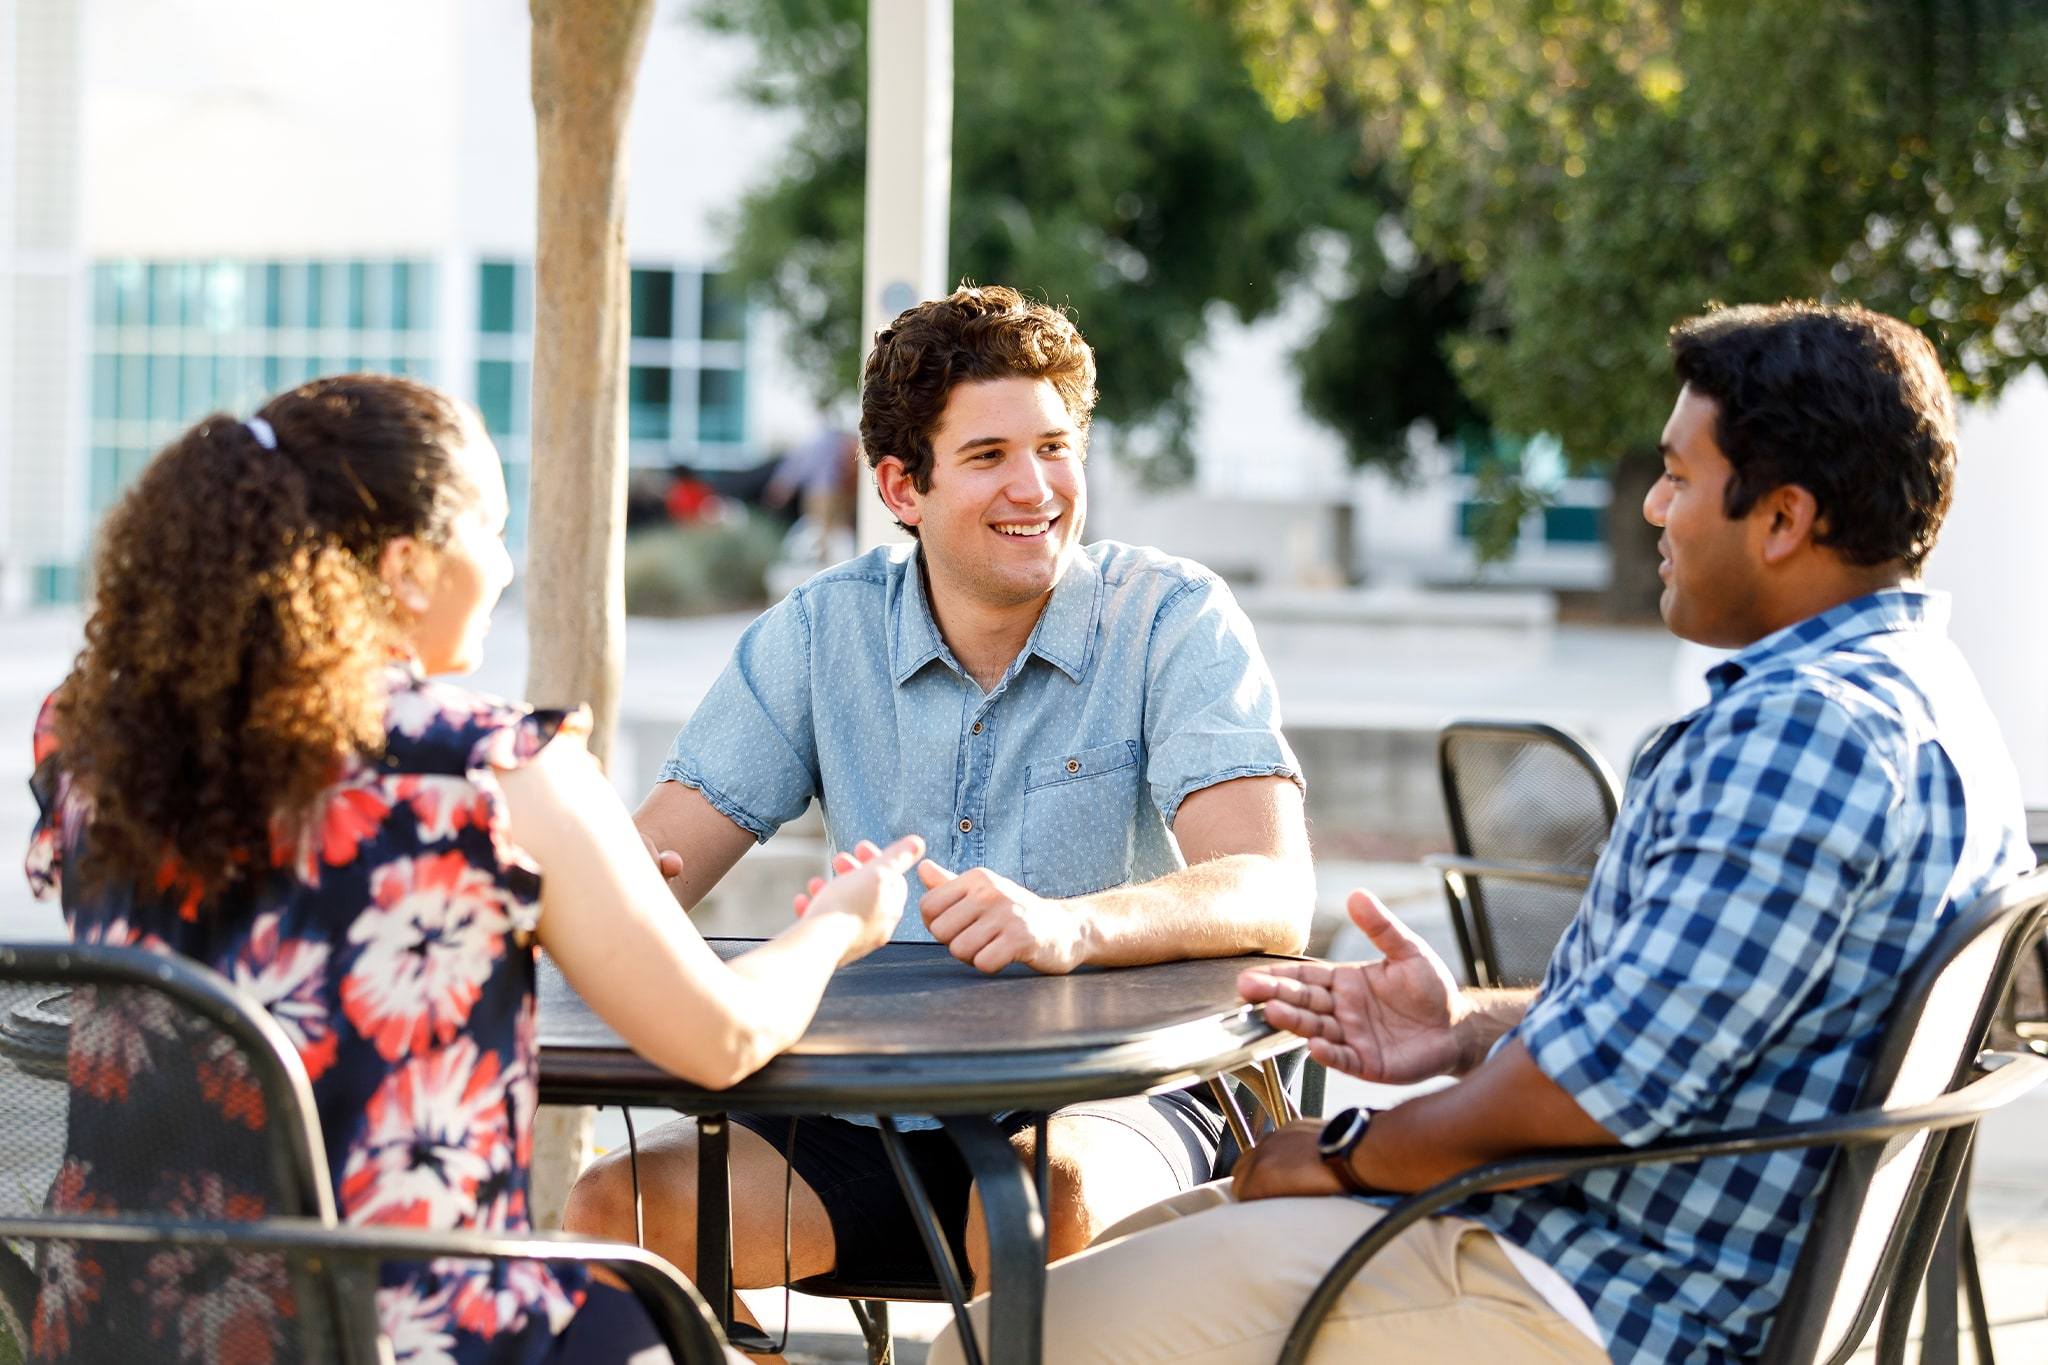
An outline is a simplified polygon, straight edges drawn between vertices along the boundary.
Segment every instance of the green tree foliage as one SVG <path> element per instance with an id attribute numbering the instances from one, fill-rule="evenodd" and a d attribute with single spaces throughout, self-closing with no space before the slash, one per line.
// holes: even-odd
<path id="1" fill-rule="evenodd" d="M 1311 404 L 1368 458 L 1392 458 L 1411 418 L 1455 407 L 1459 396 L 1430 327 L 1458 297 L 1457 282 L 1389 269 L 1372 242 L 1386 192 L 1363 174 L 1355 123 L 1325 116 L 1276 119 L 1251 79 L 1227 15 L 1201 0 L 956 0 L 953 162 L 949 256 L 955 276 L 1014 285 L 1070 309 L 1103 358 L 1102 417 L 1164 434 L 1156 475 L 1185 471 L 1189 354 L 1218 303 L 1248 321 L 1268 312 L 1331 235 L 1348 240 L 1350 298 L 1303 358 Z M 864 0 L 706 0 L 701 12 L 712 26 L 748 35 L 760 55 L 746 92 L 759 103 L 796 114 L 798 129 L 786 164 L 745 199 L 734 225 L 732 269 L 789 320 L 796 360 L 822 394 L 845 393 L 857 373 L 863 200 L 866 6 Z M 1362 384 L 1347 359 L 1356 348 L 1393 358 L 1406 383 Z"/>
<path id="2" fill-rule="evenodd" d="M 2048 349 L 2048 6 L 2025 0 L 1237 0 L 1238 24 L 1270 102 L 1284 118 L 1319 113 L 1335 99 L 1360 111 L 1366 144 L 1406 202 L 1406 225 L 1423 252 L 1456 265 L 1478 291 L 1471 324 L 1451 344 L 1466 389 L 1503 428 L 1558 433 L 1577 463 L 1600 465 L 1654 440 L 1670 401 L 1665 329 L 1706 304 L 1803 296 L 1858 300 L 1919 324 L 1937 343 L 1963 396 L 1989 396 Z"/>

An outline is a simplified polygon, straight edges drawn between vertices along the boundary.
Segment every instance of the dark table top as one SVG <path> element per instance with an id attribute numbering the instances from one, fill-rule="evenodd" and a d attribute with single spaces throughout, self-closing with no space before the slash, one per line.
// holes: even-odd
<path id="1" fill-rule="evenodd" d="M 793 1049 L 729 1091 L 710 1092 L 665 1073 L 628 1050 L 543 956 L 540 979 L 541 1090 L 544 1101 L 560 1103 L 633 1103 L 696 1110 L 744 1109 L 756 1112 L 986 1113 L 1003 1108 L 1044 1108 L 1177 1086 L 1281 1052 L 1298 1041 L 1276 1033 L 1236 995 L 1235 979 L 1256 957 L 1201 960 L 1046 977 L 1017 966 L 991 978 L 952 958 L 940 944 L 892 943 L 835 974 L 810 1029 Z M 760 940 L 711 940 L 721 957 L 734 957 Z"/>

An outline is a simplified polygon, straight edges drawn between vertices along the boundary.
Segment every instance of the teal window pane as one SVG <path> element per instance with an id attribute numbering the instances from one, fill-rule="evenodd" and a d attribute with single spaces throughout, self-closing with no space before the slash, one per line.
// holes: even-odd
<path id="1" fill-rule="evenodd" d="M 636 366 L 629 368 L 628 385 L 629 434 L 632 439 L 668 440 L 671 432 L 670 406 L 672 387 L 671 373 L 667 368 Z"/>
<path id="2" fill-rule="evenodd" d="M 120 451 L 111 447 L 94 447 L 91 453 L 89 492 L 92 507 L 96 513 L 112 503 L 120 488 Z"/>
<path id="3" fill-rule="evenodd" d="M 254 263 L 243 266 L 243 324 L 246 328 L 255 329 L 274 324 L 269 317 L 269 308 L 274 297 L 268 286 L 269 267 Z"/>
<path id="4" fill-rule="evenodd" d="M 328 269 L 323 263 L 313 262 L 305 266 L 305 300 L 304 325 L 311 328 L 318 328 L 328 325 L 325 296 L 328 282 Z"/>
<path id="5" fill-rule="evenodd" d="M 164 263 L 153 263 L 147 267 L 148 289 L 148 304 L 147 321 L 152 326 L 166 327 L 175 326 L 178 320 L 177 279 L 175 266 Z"/>
<path id="6" fill-rule="evenodd" d="M 638 337 L 669 339 L 674 337 L 674 312 L 675 272 L 664 270 L 636 270 L 631 271 L 630 301 L 631 319 L 631 335 Z"/>
<path id="7" fill-rule="evenodd" d="M 119 285 L 114 266 L 100 264 L 93 267 L 93 316 L 96 324 L 105 326 L 117 324 L 119 318 L 118 300 L 119 296 Z"/>
<path id="8" fill-rule="evenodd" d="M 205 320 L 205 300 L 206 268 L 196 262 L 180 263 L 176 271 L 179 326 L 200 326 Z"/>
<path id="9" fill-rule="evenodd" d="M 181 422 L 192 422 L 206 414 L 212 407 L 210 357 L 189 354 L 180 359 L 180 399 L 178 417 Z"/>
<path id="10" fill-rule="evenodd" d="M 1600 544 L 1604 542 L 1604 509 L 1585 506 L 1551 506 L 1543 510 L 1544 539 L 1550 543 Z"/>
<path id="11" fill-rule="evenodd" d="M 364 373 L 369 368 L 363 356 L 357 354 L 348 356 L 339 369 L 346 373 Z"/>
<path id="12" fill-rule="evenodd" d="M 242 412 L 253 406 L 253 395 L 247 392 L 248 387 L 244 381 L 244 362 L 239 356 L 215 355 L 212 362 L 212 388 L 214 405 L 232 412 Z"/>
<path id="13" fill-rule="evenodd" d="M 114 287 L 115 322 L 122 325 L 139 324 L 145 320 L 147 309 L 146 286 L 146 270 L 140 262 L 121 262 L 111 268 Z"/>
<path id="14" fill-rule="evenodd" d="M 286 270 L 282 264 L 274 263 L 264 266 L 263 305 L 264 325 L 274 329 L 284 325 L 286 281 Z"/>
<path id="15" fill-rule="evenodd" d="M 284 379 L 282 358 L 274 354 L 263 357 L 261 364 L 262 386 L 265 396 L 273 395 L 283 389 Z"/>
<path id="16" fill-rule="evenodd" d="M 142 421 L 148 417 L 146 359 L 139 355 L 126 355 L 120 359 L 116 416 L 124 420 Z"/>
<path id="17" fill-rule="evenodd" d="M 387 262 L 371 261 L 352 266 L 351 288 L 352 314 L 356 287 L 354 272 L 360 270 L 361 321 L 353 324 L 371 330 L 383 330 L 392 326 L 391 265 Z"/>
<path id="18" fill-rule="evenodd" d="M 347 324 L 351 329 L 360 330 L 366 326 L 366 315 L 367 267 L 365 262 L 353 261 L 346 266 L 345 295 L 345 305 Z"/>
<path id="19" fill-rule="evenodd" d="M 34 592 L 37 605 L 73 604 L 79 601 L 80 588 L 78 567 L 72 564 L 46 563 L 36 567 Z"/>
<path id="20" fill-rule="evenodd" d="M 433 326 L 434 312 L 433 292 L 434 274 L 432 266 L 424 262 L 396 261 L 392 267 L 392 289 L 393 311 L 391 326 L 399 330 L 429 330 Z"/>
<path id="21" fill-rule="evenodd" d="M 707 443 L 740 443 L 745 437 L 744 372 L 732 370 L 706 369 L 698 374 L 698 440 Z"/>
<path id="22" fill-rule="evenodd" d="M 424 373 L 424 371 L 416 368 L 416 363 L 411 358 L 403 356 L 393 357 L 391 365 L 391 373 L 404 376 Z"/>
<path id="23" fill-rule="evenodd" d="M 476 401 L 487 431 L 496 437 L 513 434 L 514 376 L 511 361 L 478 361 L 476 369 Z"/>
<path id="24" fill-rule="evenodd" d="M 242 325 L 243 311 L 244 274 L 240 266 L 227 262 L 216 262 L 204 267 L 203 277 L 201 322 L 210 332 L 223 333 L 235 331 Z"/>
<path id="25" fill-rule="evenodd" d="M 148 387 L 147 416 L 152 421 L 175 420 L 179 415 L 179 399 L 177 383 L 177 357 L 168 355 L 153 355 L 148 358 Z"/>
<path id="26" fill-rule="evenodd" d="M 515 305 L 515 271 L 513 265 L 503 262 L 485 262 L 480 266 L 479 283 L 479 331 L 492 334 L 508 334 L 514 331 Z"/>
<path id="27" fill-rule="evenodd" d="M 119 361 L 115 356 L 101 354 L 93 357 L 91 406 L 90 410 L 96 418 L 115 419 L 120 415 L 119 398 Z"/>
<path id="28" fill-rule="evenodd" d="M 703 275 L 701 297 L 701 335 L 704 340 L 741 341 L 745 336 L 745 306 L 744 295 L 724 272 L 707 272 Z"/>
<path id="29" fill-rule="evenodd" d="M 301 264 L 284 264 L 278 278 L 280 326 L 287 328 L 301 328 L 307 325 L 306 308 L 306 268 Z"/>

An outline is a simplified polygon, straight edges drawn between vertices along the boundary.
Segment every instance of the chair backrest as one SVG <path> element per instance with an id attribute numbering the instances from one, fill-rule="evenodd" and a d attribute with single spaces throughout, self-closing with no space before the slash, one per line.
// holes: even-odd
<path id="1" fill-rule="evenodd" d="M 1478 986 L 1520 986 L 1538 984 L 1560 935 L 1578 909 L 1585 882 L 1609 836 L 1618 810 L 1617 784 L 1605 762 L 1578 738 L 1554 726 L 1530 722 L 1459 720 L 1445 725 L 1439 733 L 1438 764 L 1454 852 L 1470 862 L 1453 884 L 1451 907 L 1469 979 Z M 1518 867 L 1580 873 L 1576 885 L 1516 878 Z"/>
<path id="2" fill-rule="evenodd" d="M 263 1008 L 216 973 L 185 959 L 132 948 L 42 943 L 0 945 L 0 1216 L 73 1215 L 103 1220 L 163 1214 L 194 1221 L 229 1222 L 290 1215 L 333 1225 L 334 1203 L 309 1084 L 293 1044 Z M 0 1333 L 14 1336 L 38 1281 L 59 1286 L 65 1273 L 90 1274 L 92 1269 L 37 1263 L 25 1245 L 0 1242 Z M 85 1326 L 95 1341 L 123 1341 L 101 1333 L 115 1315 L 109 1307 L 131 1283 L 153 1283 L 149 1264 L 98 1267 L 102 1306 Z"/>
<path id="3" fill-rule="evenodd" d="M 672 1266 L 637 1248 L 547 1239 L 438 1234 L 383 1228 L 335 1228 L 306 1219 L 268 1219 L 250 1223 L 198 1225 L 170 1219 L 0 1218 L 0 1237 L 29 1246 L 53 1287 L 38 1304 L 37 1339 L 51 1358 L 82 1361 L 269 1361 L 299 1365 L 381 1365 L 386 1344 L 400 1353 L 432 1343 L 437 1334 L 431 1318 L 413 1326 L 379 1322 L 378 1288 L 387 1267 L 430 1264 L 446 1275 L 473 1268 L 486 1272 L 472 1282 L 487 1285 L 517 1283 L 567 1265 L 601 1265 L 634 1295 L 673 1360 L 683 1365 L 725 1361 L 722 1337 L 706 1303 Z M 137 1277 L 142 1292 L 105 1296 L 87 1268 L 112 1266 Z M 457 1316 L 502 1311 L 501 1303 L 457 1302 L 438 1309 Z M 100 1348 L 109 1341 L 123 1343 L 113 1354 Z M 90 1337 L 79 1329 L 90 1318 Z"/>
<path id="4" fill-rule="evenodd" d="M 1974 1126 L 1930 1134 L 1925 1130 L 1838 1154 L 1818 1195 L 1817 1211 L 1764 1350 L 1766 1365 L 1844 1361 L 1856 1350 L 1886 1294 L 1918 1289 L 1935 1231 L 1949 1209 Z M 2012 982 L 2018 961 L 2048 913 L 2048 871 L 2036 871 L 1994 891 L 1954 916 L 1925 953 L 1902 990 L 1865 1082 L 1861 1106 L 1897 1108 L 1925 1102 L 1968 1081 L 2000 1000 Z"/>

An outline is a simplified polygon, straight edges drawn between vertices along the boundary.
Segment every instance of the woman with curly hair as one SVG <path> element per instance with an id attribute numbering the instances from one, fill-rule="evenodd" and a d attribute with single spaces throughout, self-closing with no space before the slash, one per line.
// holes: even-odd
<path id="1" fill-rule="evenodd" d="M 755 1070 L 803 1033 L 833 970 L 884 942 L 901 913 L 916 838 L 839 859 L 840 876 L 797 897 L 797 923 L 761 948 L 723 964 L 678 909 L 624 808 L 585 747 L 587 712 L 532 710 L 434 679 L 474 668 L 492 607 L 511 576 L 500 461 L 473 411 L 431 387 L 399 377 L 352 375 L 314 381 L 271 399 L 249 420 L 209 416 L 163 450 L 107 518 L 84 649 L 37 722 L 34 787 L 41 809 L 28 864 L 38 895 L 59 894 L 73 939 L 178 953 L 214 967 L 262 1002 L 292 1039 L 310 1077 L 339 1210 L 348 1223 L 524 1231 L 536 1087 L 535 942 L 545 947 L 598 1013 L 643 1055 L 700 1085 L 727 1086 Z M 398 1358 L 471 1361 L 618 1359 L 654 1337 L 627 1294 L 569 1276 L 440 1263 L 388 1271 L 377 1307 Z M 59 1210 L 161 1207 L 167 1184 L 206 1191 L 193 1216 L 251 1216 L 263 1199 L 233 1190 L 232 1115 L 191 1151 L 123 1133 L 152 1085 L 197 1086 L 191 1059 L 143 1046 L 75 1078 Z M 36 1353 L 94 1359 L 109 1315 L 65 1286 L 125 1283 L 111 1268 L 44 1280 L 36 1311 Z M 263 1324 L 240 1323 L 237 1358 L 265 1358 Z M 206 1343 L 185 1342 L 170 1358 L 210 1358 Z"/>

